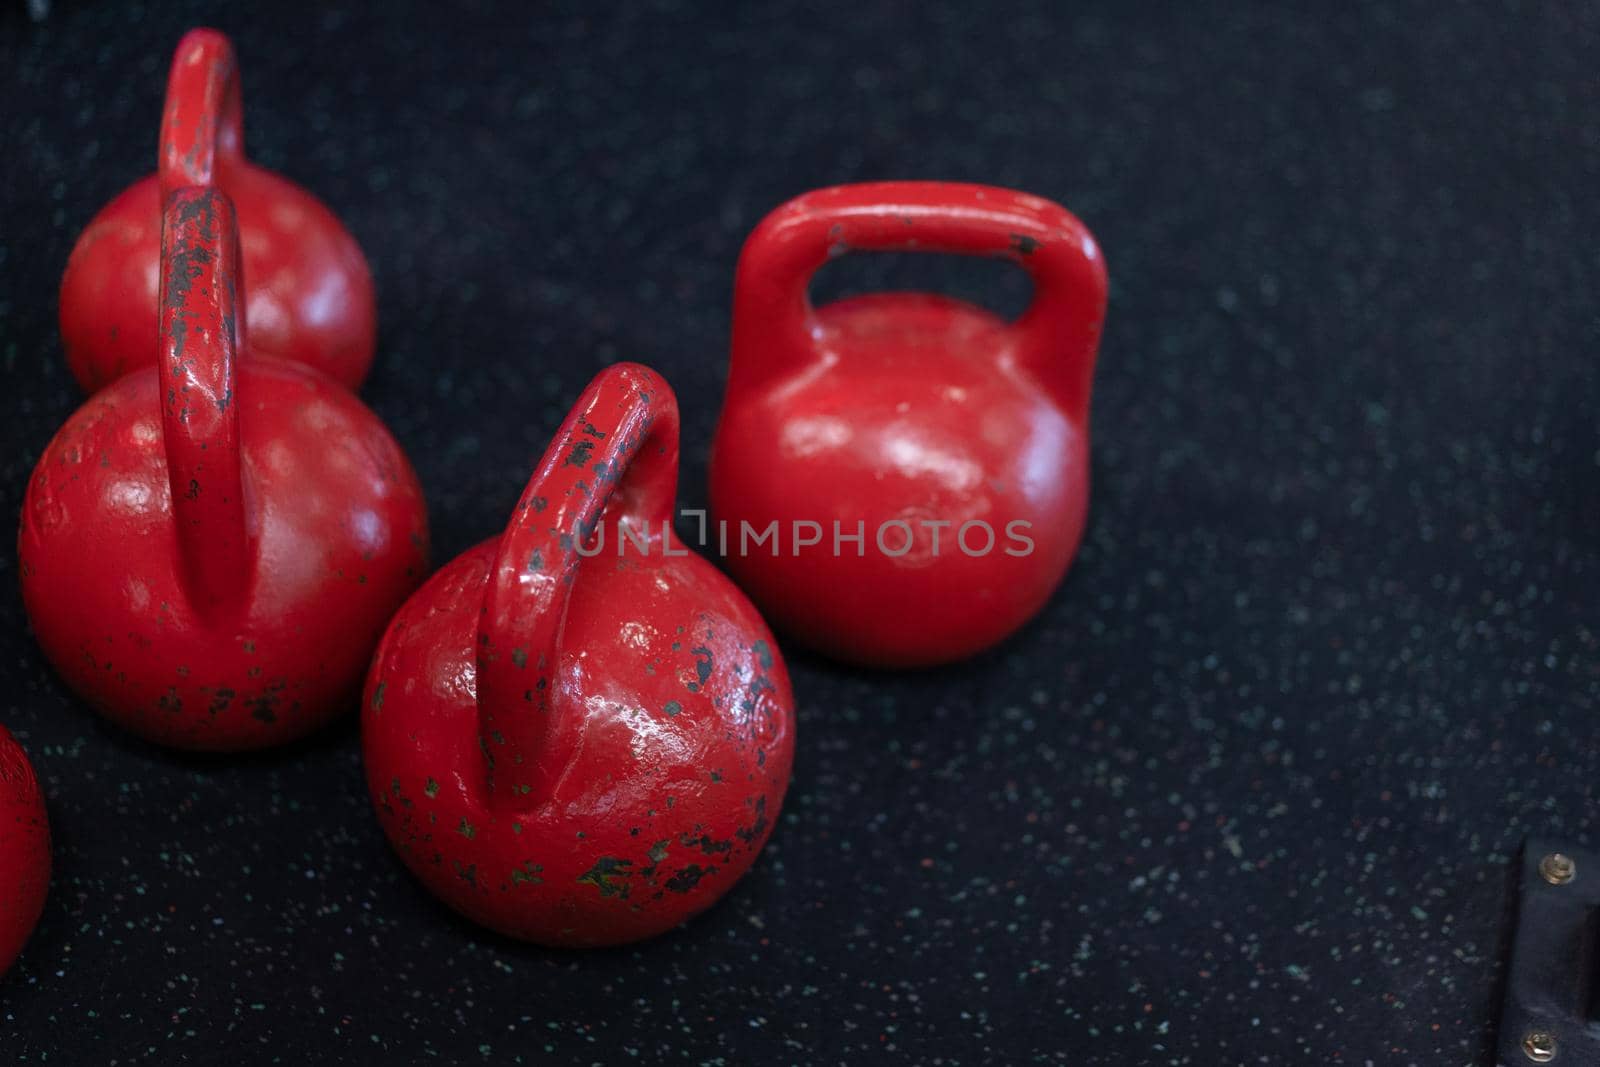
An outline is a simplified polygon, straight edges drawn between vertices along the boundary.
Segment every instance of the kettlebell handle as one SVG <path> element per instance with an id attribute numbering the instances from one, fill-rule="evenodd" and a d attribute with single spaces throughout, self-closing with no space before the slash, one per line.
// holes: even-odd
<path id="1" fill-rule="evenodd" d="M 592 380 L 557 433 L 527 485 L 500 540 L 479 619 L 476 679 L 480 736 L 487 766 L 489 801 L 519 808 L 547 797 L 567 765 L 582 725 L 581 716 L 563 717 L 555 692 L 561 639 L 571 590 L 598 522 L 607 522 L 606 544 L 591 552 L 597 566 L 614 565 L 624 526 L 650 537 L 672 522 L 678 475 L 678 406 L 669 385 L 654 371 L 636 363 L 621 363 L 609 367 Z"/>
<path id="2" fill-rule="evenodd" d="M 235 373 L 243 326 L 238 304 L 239 272 L 238 234 L 233 207 L 226 195 L 212 187 L 184 187 L 172 192 L 163 213 L 158 368 L 163 433 L 181 574 L 192 607 L 203 619 L 220 620 L 242 604 L 255 570 L 247 530 L 240 447 L 240 422 Z"/>
<path id="3" fill-rule="evenodd" d="M 856 251 L 914 251 L 1002 257 L 1020 265 L 1032 277 L 1036 292 L 1026 312 L 1013 325 L 1015 361 L 1045 385 L 1069 413 L 1086 413 L 1093 366 L 1107 299 L 1107 275 L 1095 238 L 1074 215 L 1051 201 L 1012 190 L 975 184 L 909 181 L 854 184 L 817 190 L 790 201 L 767 216 L 747 240 L 737 266 L 730 387 L 756 383 L 796 371 L 794 352 L 811 353 L 817 319 L 807 291 L 815 271 L 834 257 Z"/>
<path id="4" fill-rule="evenodd" d="M 218 180 L 220 165 L 237 161 L 243 156 L 242 104 L 238 65 L 233 47 L 226 36 L 215 30 L 202 28 L 189 31 L 179 43 L 169 72 L 160 138 L 158 173 L 164 199 L 185 186 L 210 186 Z"/>

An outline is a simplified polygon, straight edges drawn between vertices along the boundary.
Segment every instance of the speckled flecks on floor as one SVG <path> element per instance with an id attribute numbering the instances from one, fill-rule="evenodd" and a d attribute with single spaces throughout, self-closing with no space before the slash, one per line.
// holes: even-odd
<path id="1" fill-rule="evenodd" d="M 683 931 L 634 949 L 574 956 L 517 946 L 457 922 L 402 872 L 368 812 L 353 722 L 287 752 L 241 760 L 176 758 L 103 726 L 63 691 L 25 632 L 11 548 L 0 551 L 0 716 L 28 748 L 47 788 L 57 842 L 55 891 L 27 953 L 0 987 L 0 1049 L 16 1064 L 421 1062 L 628 1063 L 1480 1064 L 1491 1040 L 1514 852 L 1527 833 L 1593 845 L 1600 766 L 1600 290 L 1599 15 L 1582 2 L 1313 6 L 900 4 L 440 6 L 59 4 L 42 25 L 12 3 L 0 15 L 0 354 L 7 390 L 0 500 L 13 523 L 30 465 L 77 400 L 55 337 L 55 288 L 74 236 L 104 201 L 152 166 L 165 63 L 183 28 L 211 22 L 235 35 L 244 69 L 249 150 L 329 201 L 367 249 L 380 290 L 381 352 L 366 395 L 410 452 L 428 491 L 439 561 L 493 531 L 571 399 L 601 364 L 632 357 L 664 371 L 684 404 L 686 506 L 703 506 L 705 458 L 723 381 L 731 271 L 741 238 L 766 210 L 808 186 L 912 175 L 1007 183 L 1061 200 L 1088 221 L 1108 254 L 1114 287 L 1095 402 L 1091 529 L 1074 572 L 1036 624 L 994 654 L 955 670 L 879 677 L 791 654 L 801 727 L 795 780 L 772 846 L 737 892 Z M 1014 310 L 1026 295 L 1000 266 L 885 258 L 830 265 L 821 291 L 929 283 Z"/>

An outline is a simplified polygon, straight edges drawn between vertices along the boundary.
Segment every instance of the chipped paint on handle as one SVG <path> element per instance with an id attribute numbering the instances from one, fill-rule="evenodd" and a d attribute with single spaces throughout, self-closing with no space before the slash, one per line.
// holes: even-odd
<path id="1" fill-rule="evenodd" d="M 200 28 L 189 31 L 179 43 L 170 69 L 162 120 L 157 171 L 165 198 L 184 186 L 213 186 L 219 179 L 219 169 L 243 158 L 242 94 L 237 60 L 230 39 L 216 30 Z"/>
<path id="2" fill-rule="evenodd" d="M 254 575 L 255 563 L 247 532 L 235 368 L 242 335 L 242 319 L 237 310 L 238 246 L 232 206 L 224 193 L 207 187 L 174 189 L 164 215 L 161 296 L 161 356 L 158 369 L 163 404 L 162 421 L 175 525 L 191 601 L 198 614 L 216 620 L 238 610 Z"/>
<path id="3" fill-rule="evenodd" d="M 480 733 L 487 758 L 489 794 L 502 804 L 526 803 L 527 796 L 546 798 L 568 762 L 577 732 L 572 723 L 561 723 L 554 700 L 559 638 L 582 555 L 578 552 L 600 521 L 612 524 L 612 536 L 624 536 L 622 525 L 658 543 L 663 524 L 671 522 L 677 482 L 678 410 L 670 390 L 656 373 L 638 364 L 619 364 L 592 382 L 556 434 L 555 441 L 529 481 L 501 541 L 479 623 L 477 660 Z"/>

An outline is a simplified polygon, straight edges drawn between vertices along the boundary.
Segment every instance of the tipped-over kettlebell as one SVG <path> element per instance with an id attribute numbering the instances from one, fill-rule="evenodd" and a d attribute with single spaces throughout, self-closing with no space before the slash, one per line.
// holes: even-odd
<path id="1" fill-rule="evenodd" d="M 50 832 L 42 791 L 25 753 L 6 728 L 0 726 L 0 976 L 4 975 L 23 947 L 38 920 L 47 896 L 51 874 Z"/>
<path id="2" fill-rule="evenodd" d="M 750 602 L 707 561 L 674 543 L 669 533 L 677 478 L 678 416 L 674 397 L 660 376 L 640 365 L 616 364 L 588 386 L 543 457 L 502 535 L 469 550 L 441 569 L 396 615 L 375 657 L 363 702 L 362 736 L 368 782 L 380 822 L 403 861 L 430 890 L 462 914 L 499 932 L 548 945 L 589 946 L 627 942 L 663 932 L 715 902 L 749 868 L 775 824 L 792 765 L 794 731 L 791 686 L 773 637 Z"/>
<path id="3" fill-rule="evenodd" d="M 296 184 L 251 163 L 244 157 L 240 77 L 230 40 L 215 30 L 195 29 L 182 38 L 172 62 L 161 126 L 157 173 L 135 183 L 104 208 L 80 235 L 69 260 L 60 289 L 60 323 L 68 364 L 82 388 L 91 393 L 135 369 L 156 363 L 158 350 L 158 293 L 163 203 L 178 188 L 213 185 L 226 192 L 235 205 L 240 226 L 244 273 L 243 299 L 252 325 L 252 353 L 311 365 L 351 388 L 359 387 L 372 361 L 376 334 L 375 298 L 369 268 L 355 240 L 320 201 Z"/>
<path id="4" fill-rule="evenodd" d="M 190 188 L 169 196 L 164 229 L 159 363 L 123 377 L 88 400 L 61 428 L 36 465 L 23 502 L 19 555 L 24 602 L 44 652 L 72 688 L 110 719 L 157 743 L 192 749 L 242 750 L 280 743 L 306 733 L 354 704 L 371 651 L 394 610 L 426 575 L 427 528 L 422 492 L 406 458 L 380 421 L 347 389 L 304 364 L 236 355 L 249 340 L 236 300 L 237 236 L 228 197 L 214 188 Z"/>
<path id="5" fill-rule="evenodd" d="M 1033 616 L 1062 578 L 1081 539 L 1088 501 L 1090 382 L 1108 293 L 1104 263 L 1092 236 L 1072 214 L 1045 199 L 995 187 L 924 181 L 840 186 L 803 195 L 769 214 L 746 242 L 736 273 L 729 383 L 711 458 L 711 504 L 725 531 L 729 569 L 778 628 L 835 657 L 871 665 L 908 667 L 955 661 L 999 642 Z M 964 302 L 926 293 L 878 293 L 813 307 L 807 296 L 810 277 L 828 259 L 854 251 L 942 252 L 1004 258 L 1023 266 L 1036 284 L 1032 304 L 1012 323 Z"/>

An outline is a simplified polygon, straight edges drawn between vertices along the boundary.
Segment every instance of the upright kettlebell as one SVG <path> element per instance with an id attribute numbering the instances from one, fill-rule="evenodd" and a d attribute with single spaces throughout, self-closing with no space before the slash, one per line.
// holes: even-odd
<path id="1" fill-rule="evenodd" d="M 23 501 L 19 556 L 23 599 L 42 649 L 71 687 L 110 719 L 153 741 L 182 748 L 237 751 L 281 743 L 308 732 L 354 704 L 370 654 L 391 615 L 426 574 L 427 528 L 422 492 L 408 462 L 380 421 L 345 388 L 304 364 L 238 355 L 247 323 L 236 310 L 237 233 L 228 197 L 214 188 L 189 188 L 169 196 L 163 238 L 159 361 L 102 389 L 66 421 L 37 463 Z"/>
<path id="2" fill-rule="evenodd" d="M 637 364 L 615 364 L 586 389 L 541 460 L 502 535 L 472 548 L 441 569 L 396 615 L 373 662 L 363 704 L 362 738 L 368 783 L 380 822 L 402 860 L 433 893 L 470 919 L 511 936 L 553 946 L 613 945 L 662 933 L 713 903 L 748 869 L 775 825 L 793 761 L 793 700 L 787 672 L 771 634 L 750 602 L 708 562 L 670 540 L 678 457 L 678 412 L 673 394 L 658 374 Z"/>
<path id="3" fill-rule="evenodd" d="M 47 896 L 51 874 L 50 832 L 42 791 L 26 754 L 5 727 L 0 727 L 0 976 L 4 975 L 20 952 L 38 920 Z"/>
<path id="4" fill-rule="evenodd" d="M 1052 202 L 1016 191 L 962 183 L 894 182 L 833 187 L 801 196 L 771 213 L 748 238 L 736 270 L 730 375 L 711 460 L 711 502 L 728 544 L 730 570 L 778 628 L 835 657 L 872 666 L 911 667 L 959 660 L 1001 641 L 1037 612 L 1066 572 L 1084 529 L 1089 477 L 1089 403 L 1092 374 L 1107 298 L 1107 278 L 1099 248 L 1080 220 Z M 1032 304 L 1011 323 L 967 303 L 926 293 L 878 293 L 813 307 L 807 293 L 812 274 L 829 259 L 855 251 L 913 251 L 1001 257 L 1023 266 L 1035 284 Z"/>
<path id="5" fill-rule="evenodd" d="M 92 393 L 134 369 L 155 364 L 158 351 L 158 291 L 163 203 L 177 188 L 214 185 L 225 191 L 236 206 L 241 231 L 246 303 L 252 334 L 252 354 L 280 358 L 315 367 L 352 389 L 360 386 L 372 362 L 376 333 L 375 299 L 369 268 L 355 240 L 323 204 L 301 187 L 244 159 L 240 78 L 230 40 L 215 30 L 195 29 L 181 40 L 171 66 L 161 126 L 157 173 L 135 183 L 104 208 L 81 234 L 69 259 L 60 290 L 60 325 L 68 364 L 81 387 Z"/>

